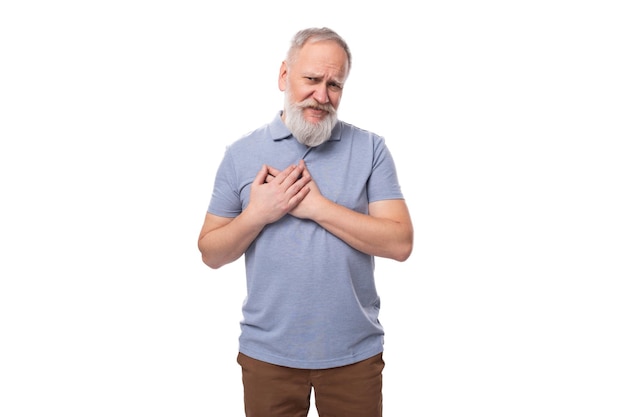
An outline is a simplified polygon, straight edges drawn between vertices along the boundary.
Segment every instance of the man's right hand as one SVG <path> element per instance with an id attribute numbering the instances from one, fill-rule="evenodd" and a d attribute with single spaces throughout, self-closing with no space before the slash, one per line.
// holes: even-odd
<path id="1" fill-rule="evenodd" d="M 309 192 L 307 185 L 311 179 L 310 174 L 305 169 L 304 162 L 300 161 L 298 165 L 291 165 L 281 171 L 277 169 L 264 164 L 257 174 L 251 186 L 250 202 L 246 210 L 252 213 L 264 224 L 268 224 L 277 221 L 299 204 Z"/>

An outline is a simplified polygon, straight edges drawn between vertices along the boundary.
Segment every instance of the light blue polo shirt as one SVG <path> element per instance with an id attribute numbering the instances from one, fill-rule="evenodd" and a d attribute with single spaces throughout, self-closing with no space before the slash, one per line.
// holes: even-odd
<path id="1" fill-rule="evenodd" d="M 374 257 L 352 248 L 314 222 L 285 215 L 282 219 L 265 227 L 245 253 L 247 292 L 243 305 L 239 348 L 242 353 L 259 360 L 293 368 L 320 369 L 348 365 L 368 358 L 383 351 L 384 330 L 378 319 L 380 303 L 374 280 Z M 341 121 L 334 128 L 330 139 L 319 147 L 309 148 L 296 140 L 281 120 L 279 112 L 272 122 L 246 135 L 228 146 L 217 172 L 208 212 L 218 216 L 235 217 L 249 204 L 251 184 L 263 163 L 281 170 L 303 158 L 322 194 L 330 200 L 362 213 L 368 213 L 368 204 L 374 200 L 403 199 L 393 159 L 382 137 Z"/>

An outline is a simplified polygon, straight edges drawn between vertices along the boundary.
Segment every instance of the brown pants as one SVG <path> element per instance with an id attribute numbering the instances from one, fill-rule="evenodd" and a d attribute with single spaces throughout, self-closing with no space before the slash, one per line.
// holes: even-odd
<path id="1" fill-rule="evenodd" d="M 311 390 L 312 386 L 315 394 L 315 403 L 320 417 L 382 417 L 382 371 L 384 367 L 382 353 L 354 364 L 335 368 L 317 370 L 299 369 L 279 366 L 256 360 L 240 353 L 236 359 L 241 366 L 244 391 L 245 412 L 247 417 L 306 417 L 309 411 Z"/>

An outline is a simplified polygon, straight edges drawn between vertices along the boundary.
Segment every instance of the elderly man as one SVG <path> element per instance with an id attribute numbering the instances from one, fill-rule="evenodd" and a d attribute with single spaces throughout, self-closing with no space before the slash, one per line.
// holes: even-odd
<path id="1" fill-rule="evenodd" d="M 378 319 L 380 303 L 374 280 L 374 257 L 382 257 L 404 262 L 411 254 L 413 243 L 413 227 L 401 189 L 393 159 L 382 137 L 338 120 L 337 111 L 351 66 L 351 53 L 344 39 L 328 28 L 308 28 L 297 33 L 279 70 L 278 85 L 285 97 L 284 107 L 271 122 L 237 140 L 228 147 L 216 175 L 212 196 L 198 242 L 203 262 L 214 270 L 245 255 L 247 287 L 237 359 L 242 369 L 245 410 L 248 417 L 307 416 L 312 389 L 314 393 L 319 416 L 380 417 L 382 413 L 383 328 Z"/>

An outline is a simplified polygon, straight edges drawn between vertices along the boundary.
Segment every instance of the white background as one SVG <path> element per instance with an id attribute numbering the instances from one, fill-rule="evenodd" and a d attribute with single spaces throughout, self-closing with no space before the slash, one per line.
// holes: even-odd
<path id="1" fill-rule="evenodd" d="M 355 58 L 340 110 L 341 119 L 383 135 L 394 155 L 415 227 L 415 251 L 405 264 L 378 259 L 377 280 L 382 301 L 381 321 L 386 328 L 385 416 L 400 416 L 603 416 L 626 416 L 625 196 L 626 16 L 615 1 L 445 1 L 429 2 L 251 1 L 227 2 L 126 0 L 122 1 L 5 1 L 0 7 L 0 243 L 0 414 L 4 416 L 243 416 L 239 367 L 235 361 L 244 279 L 241 260 L 214 272 L 201 263 L 196 241 L 210 196 L 214 172 L 227 144 L 272 118 L 283 102 L 275 80 L 291 35 L 305 26 L 329 26 L 346 37 Z"/>

